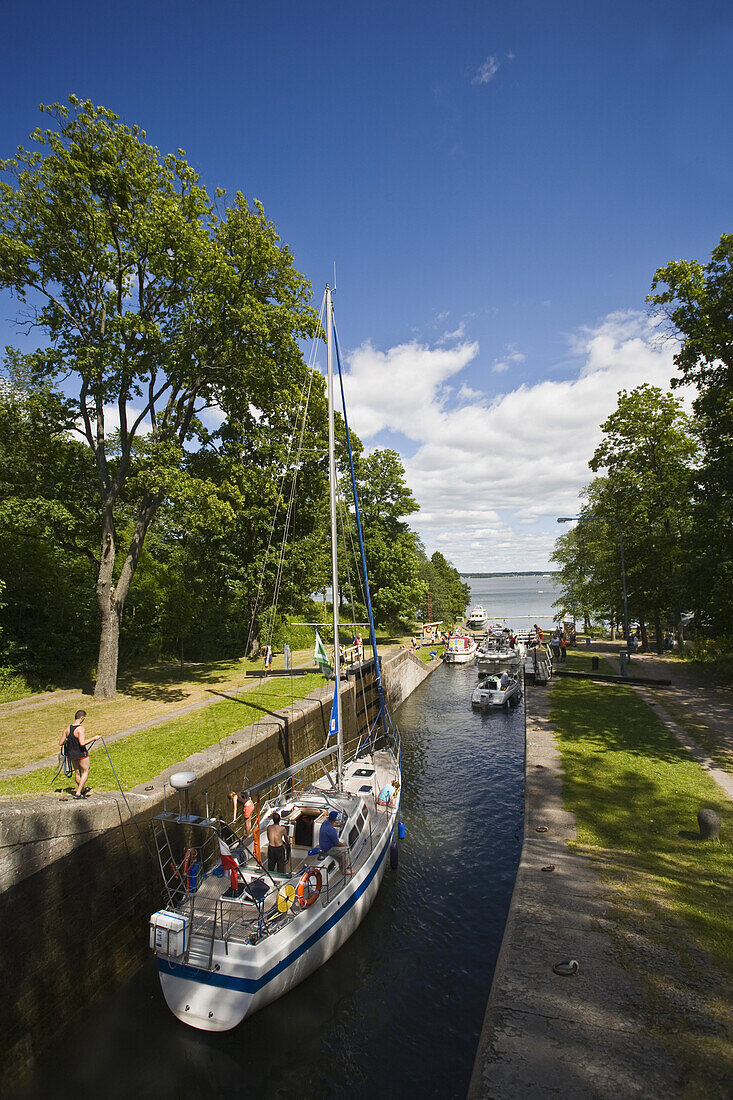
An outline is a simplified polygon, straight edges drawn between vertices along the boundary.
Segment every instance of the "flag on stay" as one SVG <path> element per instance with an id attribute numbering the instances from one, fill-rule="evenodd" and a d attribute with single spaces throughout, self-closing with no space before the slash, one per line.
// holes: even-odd
<path id="1" fill-rule="evenodd" d="M 329 727 L 329 737 L 338 735 L 338 697 L 337 693 L 338 689 L 335 685 Z"/>
<path id="2" fill-rule="evenodd" d="M 323 671 L 324 666 L 330 667 L 330 663 L 323 643 L 317 631 L 316 630 L 315 640 L 314 662 L 318 663 Z"/>
<path id="3" fill-rule="evenodd" d="M 221 838 L 219 838 L 220 856 L 223 869 L 230 872 L 230 884 L 233 890 L 237 889 L 238 862 L 228 846 Z"/>

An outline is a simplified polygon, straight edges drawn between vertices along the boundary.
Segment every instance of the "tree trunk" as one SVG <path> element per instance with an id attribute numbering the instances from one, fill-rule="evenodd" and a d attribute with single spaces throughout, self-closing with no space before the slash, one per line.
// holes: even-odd
<path id="1" fill-rule="evenodd" d="M 94 695 L 98 699 L 109 699 L 115 697 L 118 665 L 119 639 L 120 617 L 115 603 L 103 617 L 102 622 L 96 681 Z"/>
<path id="2" fill-rule="evenodd" d="M 129 548 L 116 587 L 113 583 L 115 556 L 115 533 L 112 508 L 109 503 L 103 508 L 102 527 L 102 547 L 101 560 L 97 583 L 97 597 L 101 620 L 101 630 L 95 698 L 112 698 L 116 695 L 120 626 L 124 606 L 138 562 L 147 530 L 163 498 L 163 493 L 147 494 L 141 503 Z"/>
<path id="3" fill-rule="evenodd" d="M 645 618 L 640 618 L 641 639 L 644 651 L 648 651 L 648 637 L 646 623 Z"/>
<path id="4" fill-rule="evenodd" d="M 100 611 L 101 629 L 94 698 L 106 699 L 113 698 L 116 694 L 116 684 L 118 661 L 119 629 L 120 614 L 117 605 L 113 580 L 115 557 L 115 541 L 114 524 L 111 508 L 103 509 L 101 556 L 96 588 L 98 606 Z"/>
<path id="5" fill-rule="evenodd" d="M 656 608 L 654 612 L 655 647 L 657 654 L 662 656 L 663 650 L 663 639 L 661 618 L 661 614 L 659 608 Z"/>

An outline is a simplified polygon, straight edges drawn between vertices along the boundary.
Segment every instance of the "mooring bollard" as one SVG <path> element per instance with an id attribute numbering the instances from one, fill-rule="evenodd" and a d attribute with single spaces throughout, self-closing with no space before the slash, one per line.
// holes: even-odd
<path id="1" fill-rule="evenodd" d="M 703 808 L 698 811 L 697 817 L 701 839 L 718 839 L 720 834 L 721 824 L 721 818 L 712 808 Z"/>
<path id="2" fill-rule="evenodd" d="M 628 677 L 628 656 L 627 651 L 621 650 L 619 654 L 620 669 L 620 673 L 622 677 Z"/>
<path id="3" fill-rule="evenodd" d="M 598 671 L 599 667 L 599 656 L 592 656 L 591 663 L 592 671 Z"/>

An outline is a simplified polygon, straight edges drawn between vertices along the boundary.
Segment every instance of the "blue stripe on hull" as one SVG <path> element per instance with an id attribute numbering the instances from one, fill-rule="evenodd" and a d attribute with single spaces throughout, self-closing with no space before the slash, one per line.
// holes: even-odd
<path id="1" fill-rule="evenodd" d="M 244 978 L 212 971 L 206 971 L 180 964 L 172 963 L 158 959 L 158 968 L 160 972 L 203 984 L 255 994 L 299 958 L 330 930 L 353 906 L 366 890 L 375 876 L 388 850 L 394 831 L 394 825 L 388 835 L 381 853 L 365 880 L 342 907 L 302 944 L 277 964 L 261 978 L 255 979 Z"/>

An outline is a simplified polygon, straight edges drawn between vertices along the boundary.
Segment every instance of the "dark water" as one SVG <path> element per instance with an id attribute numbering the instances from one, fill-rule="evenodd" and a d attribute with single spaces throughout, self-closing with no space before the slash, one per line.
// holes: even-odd
<path id="1" fill-rule="evenodd" d="M 328 963 L 296 989 L 230 1033 L 214 1035 L 197 1032 L 176 1021 L 164 1004 L 152 958 L 141 973 L 75 1030 L 76 1039 L 54 1050 L 37 1072 L 28 1095 L 66 1098 L 94 1092 L 106 1098 L 268 1098 L 416 1097 L 465 1097 L 521 847 L 524 737 L 524 708 L 483 716 L 470 710 L 470 692 L 476 681 L 476 666 L 441 667 L 403 704 L 397 716 L 403 739 L 403 815 L 407 830 L 396 873 L 388 868 L 378 898 L 357 932 Z"/>

